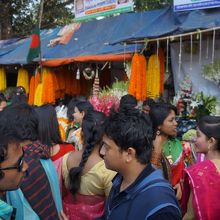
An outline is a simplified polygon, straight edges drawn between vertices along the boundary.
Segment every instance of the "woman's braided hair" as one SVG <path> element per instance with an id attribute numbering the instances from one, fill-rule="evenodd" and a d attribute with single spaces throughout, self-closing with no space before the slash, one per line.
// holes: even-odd
<path id="1" fill-rule="evenodd" d="M 70 185 L 70 192 L 71 192 L 74 197 L 80 188 L 81 176 L 83 169 L 89 157 L 93 150 L 97 145 L 101 143 L 103 134 L 104 134 L 104 123 L 105 117 L 103 113 L 92 110 L 86 113 L 83 119 L 82 126 L 83 139 L 84 149 L 80 163 L 78 167 L 74 167 L 70 169 L 69 173 Z"/>

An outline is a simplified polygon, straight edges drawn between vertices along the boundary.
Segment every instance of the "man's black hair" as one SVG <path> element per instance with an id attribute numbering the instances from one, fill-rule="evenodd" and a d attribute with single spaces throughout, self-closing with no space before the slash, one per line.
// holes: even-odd
<path id="1" fill-rule="evenodd" d="M 32 107 L 27 104 L 22 104 L 18 105 L 14 105 L 8 106 L 1 112 L 0 117 L 0 131 L 4 133 L 7 137 L 15 138 L 15 139 L 20 141 L 29 140 L 34 141 L 38 139 L 38 118 L 37 114 Z"/>
<path id="2" fill-rule="evenodd" d="M 120 112 L 116 113 L 116 112 L 110 114 L 105 123 L 105 134 L 114 141 L 121 151 L 126 151 L 130 146 L 136 150 L 136 157 L 138 161 L 142 164 L 146 164 L 150 162 L 152 149 L 152 128 L 150 118 L 146 115 L 137 109 L 131 109 L 126 112 Z"/>
<path id="3" fill-rule="evenodd" d="M 135 108 L 137 105 L 137 101 L 135 97 L 129 94 L 122 96 L 120 100 L 119 111 L 124 111 Z"/>

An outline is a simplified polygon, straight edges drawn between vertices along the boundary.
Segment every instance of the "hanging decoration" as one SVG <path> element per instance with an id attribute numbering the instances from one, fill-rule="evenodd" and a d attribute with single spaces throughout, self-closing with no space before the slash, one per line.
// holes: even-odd
<path id="1" fill-rule="evenodd" d="M 159 60 L 156 55 L 157 54 L 152 54 L 154 55 L 151 55 L 148 62 L 147 73 L 146 79 L 147 85 L 147 97 L 152 98 L 156 98 L 160 96 L 160 64 Z M 157 58 L 158 60 L 158 66 L 157 63 Z"/>
<path id="2" fill-rule="evenodd" d="M 146 98 L 146 60 L 144 55 L 139 55 L 136 53 L 135 53 L 132 59 L 131 70 L 130 80 L 128 92 L 135 97 L 136 97 L 137 100 L 142 101 Z"/>
<path id="3" fill-rule="evenodd" d="M 7 85 L 6 78 L 6 74 L 4 68 L 2 68 L 4 67 L 0 68 L 0 91 L 4 91 L 6 89 Z"/>
<path id="4" fill-rule="evenodd" d="M 213 38 L 212 51 L 212 59 L 211 63 L 213 64 L 214 63 L 215 53 L 215 39 L 216 31 L 214 28 L 213 33 Z"/>
<path id="5" fill-rule="evenodd" d="M 199 50 L 199 64 L 201 64 L 202 50 L 202 34 L 200 31 L 199 39 L 200 37 Z"/>
<path id="6" fill-rule="evenodd" d="M 93 96 L 98 96 L 100 91 L 99 82 L 98 67 L 96 67 L 96 73 L 93 85 Z"/>
<path id="7" fill-rule="evenodd" d="M 192 71 L 192 64 L 193 50 L 193 36 L 191 32 L 190 37 L 190 71 Z"/>
<path id="8" fill-rule="evenodd" d="M 166 51 L 166 73 L 170 72 L 169 71 L 168 67 L 169 69 L 169 38 L 167 38 Z"/>
<path id="9" fill-rule="evenodd" d="M 128 92 L 129 94 L 134 96 L 135 98 L 136 96 L 136 83 L 137 71 L 138 55 L 139 54 L 135 53 L 132 59 L 131 67 L 131 71 L 130 80 Z"/>
<path id="10" fill-rule="evenodd" d="M 207 35 L 207 39 L 206 52 L 206 59 L 210 58 L 209 57 L 209 35 Z"/>
<path id="11" fill-rule="evenodd" d="M 39 106 L 43 105 L 42 99 L 43 87 L 43 83 L 39 83 L 36 89 L 34 99 L 34 105 Z"/>
<path id="12" fill-rule="evenodd" d="M 45 104 L 55 104 L 55 98 L 56 98 L 55 94 L 56 90 L 54 78 L 53 74 L 54 74 L 50 69 L 44 68 L 43 69 L 43 74 L 42 78 L 43 78 L 42 84 L 43 82 L 42 101 Z"/>
<path id="13" fill-rule="evenodd" d="M 79 80 L 80 80 L 80 71 L 78 67 L 76 74 L 76 79 Z"/>
<path id="14" fill-rule="evenodd" d="M 27 70 L 25 70 L 25 69 L 21 67 L 20 69 L 19 67 L 17 81 L 17 85 L 15 86 L 22 86 L 24 87 L 27 94 L 29 94 L 29 76 Z"/>
<path id="15" fill-rule="evenodd" d="M 159 57 L 159 40 L 157 40 L 157 45 L 156 54 L 157 60 L 156 65 L 158 65 Z"/>
<path id="16" fill-rule="evenodd" d="M 30 88 L 29 92 L 28 103 L 29 105 L 33 105 L 34 103 L 35 89 L 35 77 L 34 74 L 31 78 L 30 83 Z"/>
<path id="17" fill-rule="evenodd" d="M 182 58 L 182 36 L 180 36 L 180 41 L 179 54 L 179 67 L 178 72 L 179 74 L 181 70 Z"/>
<path id="18" fill-rule="evenodd" d="M 94 69 L 93 71 L 91 67 L 88 67 L 84 69 L 83 72 L 83 76 L 84 76 L 86 80 L 90 80 L 94 78 L 95 74 L 95 73 Z M 80 74 L 78 72 L 79 68 L 77 71 L 77 74 Z"/>

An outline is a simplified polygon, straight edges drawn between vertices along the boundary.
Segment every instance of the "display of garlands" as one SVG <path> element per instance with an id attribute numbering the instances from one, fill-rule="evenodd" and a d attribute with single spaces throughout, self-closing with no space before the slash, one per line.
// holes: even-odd
<path id="1" fill-rule="evenodd" d="M 89 67 L 88 67 L 84 69 L 83 72 L 83 76 L 84 76 L 86 80 L 90 80 L 94 78 L 95 74 L 95 71 L 93 70 Z"/>

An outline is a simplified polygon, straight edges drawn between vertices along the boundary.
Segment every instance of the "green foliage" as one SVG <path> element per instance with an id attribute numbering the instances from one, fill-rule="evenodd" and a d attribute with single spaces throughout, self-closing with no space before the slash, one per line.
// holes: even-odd
<path id="1" fill-rule="evenodd" d="M 0 3 L 1 12 L 0 15 L 0 22 L 1 34 L 0 39 L 3 39 L 20 36 L 30 35 L 34 26 L 37 22 L 39 15 L 39 8 L 40 0 L 2 0 Z M 50 28 L 63 25 L 68 24 L 72 22 L 74 17 L 73 12 L 73 1 L 61 0 L 44 0 L 44 7 L 43 12 L 42 23 L 41 28 Z"/>
<path id="2" fill-rule="evenodd" d="M 135 10 L 138 11 L 142 11 L 156 9 L 163 8 L 169 5 L 172 5 L 173 0 L 134 0 L 135 6 Z"/>

